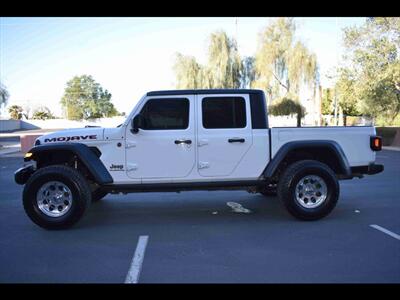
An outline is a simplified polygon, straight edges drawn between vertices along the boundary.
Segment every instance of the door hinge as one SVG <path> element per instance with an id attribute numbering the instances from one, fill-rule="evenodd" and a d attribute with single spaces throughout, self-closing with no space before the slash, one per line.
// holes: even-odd
<path id="1" fill-rule="evenodd" d="M 209 168 L 209 162 L 199 162 L 198 166 L 198 170 L 199 169 Z"/>
<path id="2" fill-rule="evenodd" d="M 126 149 L 134 147 L 136 147 L 136 142 L 126 142 L 126 146 L 125 147 Z"/>
<path id="3" fill-rule="evenodd" d="M 137 164 L 127 164 L 127 170 L 128 172 L 137 170 L 138 167 Z"/>

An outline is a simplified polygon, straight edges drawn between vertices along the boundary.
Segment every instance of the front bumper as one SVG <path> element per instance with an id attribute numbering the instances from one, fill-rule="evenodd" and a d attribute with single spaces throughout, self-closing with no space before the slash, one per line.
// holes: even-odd
<path id="1" fill-rule="evenodd" d="M 20 168 L 14 172 L 14 178 L 16 183 L 22 185 L 26 183 L 29 178 L 35 171 L 35 169 L 33 165 L 28 165 L 30 166 L 27 166 Z"/>

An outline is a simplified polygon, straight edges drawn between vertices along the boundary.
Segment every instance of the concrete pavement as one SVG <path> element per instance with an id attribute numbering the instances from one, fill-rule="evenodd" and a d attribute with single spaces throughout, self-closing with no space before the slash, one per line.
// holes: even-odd
<path id="1" fill-rule="evenodd" d="M 396 234 L 400 234 L 400 152 L 384 151 L 377 153 L 377 163 L 385 164 L 385 172 L 360 179 L 341 181 L 341 195 L 337 206 L 329 216 L 316 222 L 304 222 L 294 219 L 289 215 L 276 197 L 269 198 L 240 191 L 161 193 L 143 193 L 124 195 L 108 195 L 101 201 L 92 205 L 87 214 L 77 225 L 69 230 L 57 231 L 46 231 L 33 224 L 25 214 L 21 201 L 22 186 L 16 185 L 13 180 L 13 172 L 22 165 L 22 157 L 0 156 L 0 282 L 93 283 L 124 283 L 131 266 L 140 236 L 149 236 L 138 283 L 354 283 L 400 283 L 400 240 L 372 227 L 378 225 Z M 226 202 L 237 202 L 252 213 L 234 213 Z"/>

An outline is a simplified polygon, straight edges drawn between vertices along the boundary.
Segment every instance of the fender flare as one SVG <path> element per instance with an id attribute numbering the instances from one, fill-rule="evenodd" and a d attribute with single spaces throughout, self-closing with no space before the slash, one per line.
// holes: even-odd
<path id="1" fill-rule="evenodd" d="M 100 159 L 96 155 L 87 145 L 80 143 L 56 143 L 49 145 L 39 145 L 32 148 L 28 152 L 33 154 L 27 159 L 25 157 L 25 161 L 33 160 L 37 157 L 43 155 L 50 152 L 65 151 L 71 152 L 78 157 L 88 170 L 93 176 L 96 182 L 101 185 L 113 183 L 113 179 L 112 177 Z"/>
<path id="2" fill-rule="evenodd" d="M 346 176 L 351 177 L 352 172 L 346 156 L 341 146 L 337 142 L 330 140 L 308 140 L 306 141 L 295 141 L 289 142 L 283 145 L 278 151 L 273 158 L 269 163 L 263 172 L 264 178 L 270 178 L 272 177 L 282 161 L 283 161 L 289 152 L 297 149 L 318 148 L 327 148 L 334 152 L 339 162 L 339 167 L 341 174 Z"/>

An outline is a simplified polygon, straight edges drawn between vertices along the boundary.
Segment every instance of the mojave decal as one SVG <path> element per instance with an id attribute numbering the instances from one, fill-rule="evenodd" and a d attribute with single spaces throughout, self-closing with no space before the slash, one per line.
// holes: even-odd
<path id="1" fill-rule="evenodd" d="M 62 137 L 46 138 L 44 140 L 45 143 L 50 142 L 64 142 L 80 140 L 88 140 L 97 139 L 97 135 L 87 135 L 83 136 L 66 136 Z"/>

